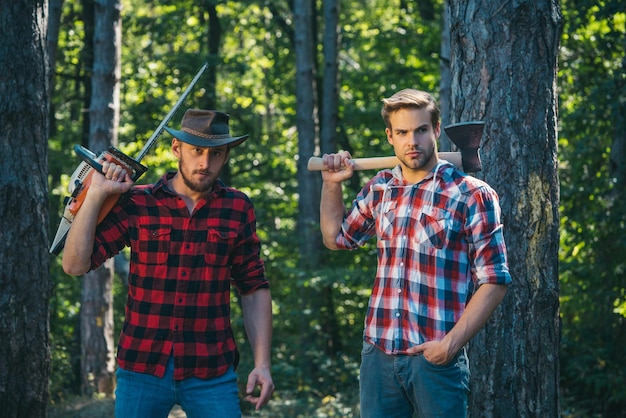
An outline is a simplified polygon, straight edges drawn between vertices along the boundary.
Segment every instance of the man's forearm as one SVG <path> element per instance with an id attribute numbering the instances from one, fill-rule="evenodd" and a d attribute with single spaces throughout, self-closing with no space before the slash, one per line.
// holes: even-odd
<path id="1" fill-rule="evenodd" d="M 98 215 L 105 197 L 96 196 L 95 198 L 86 198 L 76 215 L 68 232 L 62 258 L 62 265 L 65 272 L 71 275 L 81 275 L 88 271 L 90 266 Z"/>
<path id="2" fill-rule="evenodd" d="M 472 297 L 460 319 L 450 332 L 446 335 L 442 341 L 448 344 L 450 353 L 456 353 L 483 327 L 504 297 L 507 291 L 507 285 L 489 284 L 482 284 Z"/>
<path id="3" fill-rule="evenodd" d="M 272 316 L 272 309 L 271 294 L 269 289 L 260 289 L 247 295 L 242 295 L 242 303 L 244 324 L 253 352 L 255 367 L 267 368 L 271 367 Z"/>
<path id="4" fill-rule="evenodd" d="M 324 182 L 322 187 L 320 207 L 320 228 L 325 246 L 330 249 L 337 249 L 335 239 L 341 228 L 345 211 L 345 207 L 343 203 L 342 187 L 342 183 L 328 183 Z"/>

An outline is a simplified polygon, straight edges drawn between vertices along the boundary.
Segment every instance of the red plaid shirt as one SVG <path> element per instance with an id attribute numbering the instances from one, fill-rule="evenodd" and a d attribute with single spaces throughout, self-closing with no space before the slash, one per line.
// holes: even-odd
<path id="1" fill-rule="evenodd" d="M 442 339 L 458 321 L 474 289 L 483 283 L 508 284 L 511 280 L 506 261 L 506 252 L 497 194 L 487 184 L 476 178 L 464 175 L 446 161 L 419 183 L 410 185 L 404 181 L 399 166 L 394 169 L 381 171 L 366 184 L 354 201 L 352 209 L 347 213 L 336 241 L 339 248 L 353 249 L 362 245 L 373 236 L 377 236 L 378 268 L 365 322 L 364 339 L 390 354 L 405 353 L 408 348 L 427 341 Z"/>
<path id="2" fill-rule="evenodd" d="M 125 196 L 98 227 L 92 260 L 93 269 L 128 245 L 131 249 L 128 294 L 123 328 L 119 339 L 117 357 L 119 366 L 124 369 L 163 377 L 169 356 L 173 353 L 175 366 L 174 377 L 178 380 L 189 377 L 208 378 L 221 375 L 232 365 L 236 365 L 239 356 L 230 324 L 230 284 L 234 284 L 242 295 L 269 286 L 264 274 L 264 264 L 260 257 L 260 243 L 256 233 L 256 221 L 253 205 L 246 195 L 217 181 L 208 197 L 199 202 L 191 216 L 184 201 L 168 188 L 167 181 L 174 173 L 169 173 L 153 185 L 135 186 L 128 197 Z"/>

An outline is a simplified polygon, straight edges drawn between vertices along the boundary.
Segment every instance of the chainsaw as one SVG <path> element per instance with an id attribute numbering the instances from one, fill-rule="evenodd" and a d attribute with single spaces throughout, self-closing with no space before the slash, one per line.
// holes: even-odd
<path id="1" fill-rule="evenodd" d="M 74 151 L 82 161 L 71 176 L 68 188 L 69 195 L 64 200 L 65 207 L 54 239 L 49 251 L 51 254 L 58 255 L 64 247 L 66 238 L 75 217 L 83 203 L 95 172 L 103 173 L 102 162 L 110 162 L 123 167 L 129 173 L 129 177 L 135 182 L 147 171 L 147 167 L 141 164 L 141 161 L 156 142 L 166 126 L 187 97 L 199 79 L 209 66 L 206 62 L 195 76 L 185 91 L 148 140 L 135 159 L 131 158 L 112 146 L 97 155 L 81 145 L 74 145 Z M 106 199 L 99 213 L 97 223 L 101 222 L 120 199 L 121 195 L 113 195 Z"/>

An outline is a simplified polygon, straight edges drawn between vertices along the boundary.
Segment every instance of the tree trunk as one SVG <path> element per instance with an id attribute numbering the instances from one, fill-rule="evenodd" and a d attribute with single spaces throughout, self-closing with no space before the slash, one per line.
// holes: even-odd
<path id="1" fill-rule="evenodd" d="M 324 68 L 321 97 L 325 98 L 319 104 L 321 113 L 320 128 L 320 144 L 321 152 L 334 152 L 336 149 L 336 140 L 338 120 L 338 104 L 339 96 L 338 83 L 339 79 L 338 56 L 338 45 L 340 41 L 339 11 L 340 5 L 337 0 L 326 0 L 323 2 L 324 12 L 324 29 L 323 38 Z M 315 176 L 318 180 L 321 176 Z M 319 219 L 319 215 L 315 218 Z"/>
<path id="2" fill-rule="evenodd" d="M 90 129 L 89 138 L 89 148 L 95 151 L 104 150 L 117 144 L 117 129 L 119 122 L 121 35 L 120 0 L 95 0 L 94 56 L 92 82 L 92 93 L 89 114 Z M 113 304 L 112 287 L 114 276 L 114 263 L 110 260 L 101 268 L 84 275 L 81 305 L 81 338 L 82 355 L 81 362 L 82 390 L 84 394 L 90 395 L 94 393 L 113 395 L 114 387 L 114 371 Z"/>
<path id="3" fill-rule="evenodd" d="M 213 0 L 207 0 L 205 3 L 205 8 L 208 13 L 209 17 L 207 24 L 207 37 L 208 59 L 209 66 L 204 77 L 206 89 L 205 100 L 206 109 L 217 109 L 217 66 L 220 62 L 221 58 L 220 53 L 220 49 L 222 42 L 222 29 L 217 10 L 217 3 Z M 227 169 L 228 165 L 223 168 Z"/>
<path id="4" fill-rule="evenodd" d="M 442 23 L 443 27 L 442 31 L 440 59 L 440 92 L 438 101 L 441 113 L 441 122 L 443 126 L 450 124 L 451 102 L 451 71 L 450 56 L 451 52 L 450 37 L 450 16 L 448 12 L 448 4 L 445 2 Z M 451 142 L 444 130 L 441 130 L 438 147 L 438 151 L 446 152 L 451 151 Z"/>
<path id="5" fill-rule="evenodd" d="M 207 61 L 209 65 L 205 74 L 203 77 L 205 89 L 205 93 L 203 96 L 203 105 L 205 109 L 215 109 L 224 111 L 229 114 L 229 109 L 219 109 L 217 101 L 217 82 L 218 66 L 221 60 L 220 51 L 222 42 L 223 32 L 219 17 L 215 0 L 205 0 L 204 4 L 204 8 L 208 14 L 208 19 L 205 23 L 207 28 L 206 35 Z M 229 164 L 225 164 L 221 171 L 220 178 L 229 186 L 232 180 L 232 171 Z M 198 14 L 203 16 L 203 12 Z"/>
<path id="6" fill-rule="evenodd" d="M 321 241 L 319 231 L 319 181 L 317 177 L 319 173 L 309 172 L 306 167 L 308 157 L 314 153 L 318 145 L 318 114 L 316 94 L 316 75 L 314 25 L 315 2 L 308 0 L 294 0 L 294 25 L 297 29 L 294 34 L 296 61 L 296 120 L 298 135 L 299 157 L 297 167 L 298 193 L 299 191 L 298 230 L 301 236 L 300 243 L 298 265 L 304 274 L 298 277 L 298 303 L 304 313 L 299 318 L 299 328 L 303 330 L 298 355 L 299 368 L 302 374 L 302 379 L 308 382 L 315 381 L 320 373 L 311 359 L 324 345 L 314 324 L 318 324 L 317 317 L 322 308 L 321 294 L 317 286 L 312 285 L 306 273 L 312 271 L 313 267 L 318 265 L 321 252 Z"/>
<path id="7" fill-rule="evenodd" d="M 49 276 L 48 235 L 47 145 L 49 124 L 48 58 L 46 53 L 47 5 L 46 1 L 5 0 L 0 7 L 0 26 L 3 30 L 0 50 L 0 147 L 4 152 L 0 153 L 0 235 L 0 400 L 0 416 L 8 418 L 17 417 L 46 417 L 50 360 L 48 308 L 51 291 Z"/>
<path id="8" fill-rule="evenodd" d="M 450 2 L 452 61 L 452 116 L 456 121 L 485 120 L 485 126 L 482 145 L 483 177 L 500 195 L 510 266 L 513 282 L 505 299 L 486 326 L 470 343 L 470 360 L 472 367 L 470 403 L 470 417 L 559 417 L 559 293 L 558 270 L 559 224 L 559 188 L 557 166 L 556 64 L 561 28 L 561 14 L 556 0 L 528 2 L 469 2 L 457 0 Z"/>
<path id="9" fill-rule="evenodd" d="M 299 154 L 298 167 L 299 208 L 298 229 L 302 234 L 300 254 L 300 265 L 306 268 L 316 266 L 321 242 L 318 223 L 319 215 L 319 182 L 318 178 L 319 173 L 309 172 L 306 167 L 308 158 L 314 153 L 318 142 L 317 135 L 317 119 L 315 69 L 313 22 L 314 18 L 312 12 L 314 3 L 310 0 L 294 0 L 294 26 L 299 29 L 295 32 L 297 120 Z"/>
<path id="10" fill-rule="evenodd" d="M 336 140 L 338 120 L 339 83 L 338 52 L 338 45 L 340 41 L 339 9 L 340 5 L 338 0 L 325 0 L 323 4 L 324 26 L 323 41 L 324 63 L 324 70 L 321 97 L 325 98 L 318 103 L 321 111 L 320 130 L 320 142 L 322 152 L 333 152 L 336 148 Z M 342 350 L 339 325 L 337 320 L 334 300 L 332 283 L 325 282 L 323 287 L 321 296 L 324 300 L 325 307 L 320 312 L 322 327 L 327 333 L 326 353 L 332 358 Z M 314 186 L 318 191 L 321 187 L 321 176 L 317 175 Z M 319 207 L 319 192 L 314 194 L 315 200 L 315 208 Z M 319 225 L 319 209 L 314 214 L 315 225 Z M 318 240 L 319 252 L 324 251 L 320 240 Z M 316 231 L 317 236 L 321 237 L 320 233 Z"/>

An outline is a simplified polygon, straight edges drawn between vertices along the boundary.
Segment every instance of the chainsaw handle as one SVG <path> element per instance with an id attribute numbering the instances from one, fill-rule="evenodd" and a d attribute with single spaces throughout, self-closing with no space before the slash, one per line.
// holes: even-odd
<path id="1" fill-rule="evenodd" d="M 92 158 L 94 154 L 86 148 L 78 144 L 77 143 L 74 147 L 75 153 L 86 163 L 98 172 L 104 175 L 102 164 Z"/>

